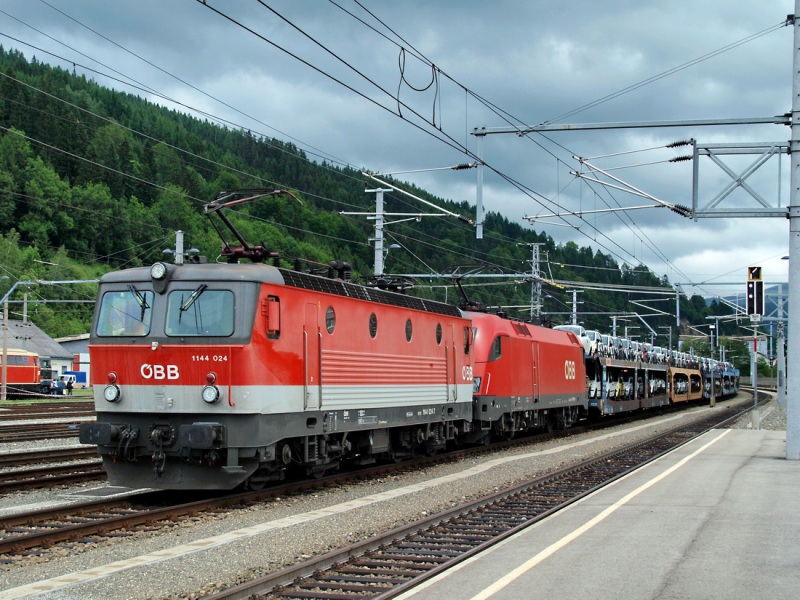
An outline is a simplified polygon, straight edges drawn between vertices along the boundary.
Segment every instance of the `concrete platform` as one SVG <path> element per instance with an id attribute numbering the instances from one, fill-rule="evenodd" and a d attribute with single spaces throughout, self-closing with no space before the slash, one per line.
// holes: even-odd
<path id="1" fill-rule="evenodd" d="M 415 600 L 442 598 L 512 600 L 539 598 L 609 600 L 676 599 L 800 599 L 800 462 L 785 460 L 786 431 L 748 430 L 714 430 L 459 566 L 401 597 Z"/>

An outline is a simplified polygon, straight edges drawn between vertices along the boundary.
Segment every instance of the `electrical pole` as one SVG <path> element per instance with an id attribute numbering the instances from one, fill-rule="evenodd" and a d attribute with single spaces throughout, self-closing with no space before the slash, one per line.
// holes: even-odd
<path id="1" fill-rule="evenodd" d="M 541 313 L 542 303 L 542 273 L 539 267 L 540 263 L 540 258 L 539 247 L 543 245 L 542 243 L 518 243 L 519 246 L 527 246 L 531 248 L 532 256 L 531 261 L 531 280 L 530 319 L 532 323 L 535 317 L 539 317 Z"/>
<path id="2" fill-rule="evenodd" d="M 777 343 L 777 384 L 778 402 L 779 406 L 785 408 L 787 403 L 786 392 L 785 369 L 786 367 L 784 349 L 785 349 L 785 342 L 783 316 L 783 285 L 782 282 L 779 289 L 778 308 Z"/>
<path id="3" fill-rule="evenodd" d="M 800 19 L 800 0 L 795 0 L 795 11 L 792 17 L 793 30 L 793 63 L 790 155 L 791 159 L 789 213 L 790 226 L 789 245 L 789 284 L 788 339 L 794 346 L 795 357 L 800 343 Z M 800 460 L 800 391 L 800 362 L 791 359 L 788 363 L 788 373 L 787 390 L 792 390 L 787 400 L 787 419 L 786 458 L 790 460 Z"/>
<path id="4" fill-rule="evenodd" d="M 7 398 L 7 373 L 8 351 L 8 331 L 9 327 L 8 304 L 8 297 L 7 294 L 3 304 L 3 329 L 2 352 L 2 368 L 0 388 L 0 400 L 5 401 Z"/>
<path id="5" fill-rule="evenodd" d="M 384 246 L 384 226 L 413 220 L 420 221 L 422 217 L 442 217 L 449 216 L 454 217 L 470 225 L 475 225 L 470 219 L 449 211 L 384 181 L 368 173 L 361 173 L 366 176 L 389 187 L 389 189 L 378 188 L 365 190 L 366 193 L 376 193 L 376 209 L 375 213 L 355 212 L 340 212 L 341 215 L 367 215 L 368 220 L 375 220 L 375 236 L 368 241 L 375 241 L 374 258 L 374 275 L 383 275 L 385 251 Z M 397 191 L 440 211 L 436 213 L 388 213 L 384 212 L 383 192 Z M 389 222 L 384 221 L 385 216 L 402 216 L 407 218 Z M 400 247 L 397 245 L 389 247 Z"/>
<path id="6" fill-rule="evenodd" d="M 484 176 L 483 171 L 484 167 L 483 156 L 483 146 L 485 135 L 477 135 L 476 142 L 476 155 L 478 159 L 477 164 L 476 187 L 476 239 L 483 239 L 483 233 L 484 211 L 483 208 L 483 180 Z"/>
<path id="7" fill-rule="evenodd" d="M 577 316 L 577 304 L 583 304 L 583 302 L 577 302 L 577 293 L 579 293 L 579 290 L 572 290 L 572 325 L 578 325 Z"/>
<path id="8" fill-rule="evenodd" d="M 373 240 L 375 244 L 374 249 L 374 275 L 383 275 L 384 269 L 384 237 L 383 233 L 384 217 L 384 193 L 392 191 L 391 189 L 376 188 L 364 190 L 367 193 L 376 193 L 375 224 L 375 236 Z"/>

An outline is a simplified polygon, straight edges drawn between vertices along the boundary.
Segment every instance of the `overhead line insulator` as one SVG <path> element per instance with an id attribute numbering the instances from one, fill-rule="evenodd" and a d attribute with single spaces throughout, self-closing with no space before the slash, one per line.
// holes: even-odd
<path id="1" fill-rule="evenodd" d="M 690 217 L 692 213 L 691 209 L 683 205 L 674 204 L 669 207 L 672 211 L 682 216 L 686 217 Z"/>
<path id="2" fill-rule="evenodd" d="M 683 141 L 678 141 L 670 143 L 665 146 L 667 148 L 671 148 L 689 145 L 693 144 L 693 140 L 685 140 Z"/>

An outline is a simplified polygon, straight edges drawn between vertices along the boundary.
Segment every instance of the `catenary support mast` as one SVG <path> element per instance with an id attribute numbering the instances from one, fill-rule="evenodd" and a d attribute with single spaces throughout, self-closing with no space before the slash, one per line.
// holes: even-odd
<path id="1" fill-rule="evenodd" d="M 787 431 L 786 458 L 792 460 L 800 460 L 800 20 L 800 0 L 796 0 L 793 19 L 793 61 L 792 84 L 791 139 L 790 141 L 791 159 L 789 213 L 790 226 L 789 245 L 789 288 L 788 329 L 787 342 L 789 351 L 787 387 Z"/>

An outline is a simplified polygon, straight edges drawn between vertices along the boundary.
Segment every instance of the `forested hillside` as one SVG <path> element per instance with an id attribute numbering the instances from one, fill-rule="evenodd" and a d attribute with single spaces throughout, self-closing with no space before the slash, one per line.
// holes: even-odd
<path id="1" fill-rule="evenodd" d="M 201 209 L 222 190 L 248 187 L 289 189 L 303 204 L 289 197 L 269 198 L 238 210 L 234 220 L 247 239 L 281 253 L 290 265 L 294 256 L 324 262 L 337 258 L 352 263 L 356 280 L 373 272 L 372 223 L 363 216 L 341 216 L 340 211 L 374 211 L 374 196 L 364 192 L 366 182 L 359 169 L 317 161 L 292 145 L 170 110 L 133 95 L 113 91 L 68 71 L 25 59 L 20 53 L 0 50 L 0 277 L 0 291 L 4 294 L 16 281 L 66 281 L 95 279 L 108 270 L 149 263 L 164 258 L 163 249 L 174 247 L 175 230 L 185 231 L 186 248 L 195 247 L 212 262 L 219 254 L 220 242 Z M 489 212 L 483 240 L 475 240 L 474 228 L 454 219 L 426 219 L 393 225 L 388 242 L 403 246 L 387 254 L 387 273 L 442 273 L 462 265 L 483 265 L 484 270 L 511 274 L 530 272 L 530 248 L 524 243 L 541 242 L 542 269 L 548 278 L 629 286 L 670 286 L 642 265 L 620 265 L 610 256 L 570 242 L 561 246 L 549 237 Z M 52 336 L 87 332 L 95 290 L 92 284 L 30 285 L 29 317 Z M 468 288 L 471 300 L 495 307 L 512 306 L 508 313 L 529 316 L 530 280 L 514 277 Z M 581 319 L 586 327 L 610 331 L 609 311 L 635 310 L 627 301 L 637 295 L 586 290 L 580 294 Z M 692 323 L 704 322 L 705 315 L 728 312 L 697 297 L 683 300 L 680 313 Z M 455 288 L 432 276 L 410 292 L 457 302 Z M 569 312 L 572 295 L 562 288 L 545 285 L 545 312 Z M 403 184 L 404 188 L 464 216 L 474 213 L 466 203 L 456 204 Z M 420 212 L 420 207 L 394 192 L 386 197 L 386 212 Z M 672 325 L 674 318 L 648 319 L 653 328 Z M 552 314 L 553 322 L 567 322 L 568 315 Z M 12 318 L 19 318 L 22 308 L 14 304 Z"/>

